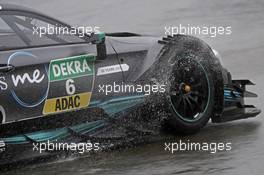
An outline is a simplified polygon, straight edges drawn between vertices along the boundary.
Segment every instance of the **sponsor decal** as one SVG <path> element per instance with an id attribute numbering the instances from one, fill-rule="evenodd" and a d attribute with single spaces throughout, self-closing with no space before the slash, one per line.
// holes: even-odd
<path id="1" fill-rule="evenodd" d="M 32 78 L 28 73 L 24 73 L 23 76 L 19 75 L 13 75 L 11 76 L 15 87 L 17 87 L 20 81 L 21 84 L 24 84 L 26 80 L 30 83 L 32 84 L 35 83 L 41 83 L 43 80 L 45 76 L 43 73 L 42 77 L 39 69 L 37 69 L 33 71 L 32 76 Z"/>
<path id="2" fill-rule="evenodd" d="M 35 64 L 37 65 L 26 67 L 17 67 L 15 71 L 11 74 L 9 78 L 6 78 L 11 80 L 10 84 L 8 85 L 2 81 L 1 82 L 0 80 L 1 88 L 5 89 L 9 87 L 11 93 L 16 102 L 20 105 L 27 108 L 32 108 L 37 106 L 44 102 L 47 96 L 48 92 L 48 84 L 47 69 L 45 65 L 43 64 L 39 64 L 41 65 Z M 39 58 L 31 53 L 22 51 L 21 51 L 13 53 L 8 60 L 8 64 L 16 65 L 23 60 L 27 60 L 29 63 L 30 61 L 34 62 Z M 28 93 L 28 90 L 31 90 L 32 93 Z M 6 79 L 2 77 L 2 80 Z"/>
<path id="3" fill-rule="evenodd" d="M 109 74 L 121 72 L 123 72 L 121 71 L 125 72 L 129 70 L 129 65 L 125 64 L 117 64 L 119 65 L 114 65 L 102 67 L 98 68 L 97 75 L 97 76 Z"/>
<path id="4" fill-rule="evenodd" d="M 95 55 L 86 54 L 71 57 L 52 60 L 49 64 L 49 68 L 46 64 L 32 64 L 32 66 L 26 66 L 16 67 L 15 71 L 11 72 L 4 76 L 0 77 L 0 90 L 2 91 L 9 90 L 13 98 L 17 103 L 19 105 L 26 108 L 31 108 L 39 106 L 43 114 L 47 114 L 67 111 L 86 107 L 89 105 L 94 81 L 94 67 Z M 38 63 L 37 59 L 40 59 L 31 53 L 27 52 L 19 52 L 21 51 L 11 54 L 8 60 L 8 64 L 17 65 L 21 65 L 21 62 L 25 61 L 34 63 Z"/>
<path id="5" fill-rule="evenodd" d="M 0 77 L 0 90 L 2 90 L 3 91 L 8 89 L 8 84 L 6 82 L 5 77 Z"/>
<path id="6" fill-rule="evenodd" d="M 51 67 L 50 74 L 50 81 L 56 81 L 61 80 L 78 77 L 83 76 L 92 75 L 94 71 L 93 68 L 94 67 L 90 64 L 88 64 L 89 62 L 90 57 L 86 55 L 81 55 L 83 56 L 77 56 L 66 59 L 68 60 L 63 59 L 55 60 L 51 62 L 50 69 Z"/>
<path id="7" fill-rule="evenodd" d="M 5 146 L 6 146 L 4 141 L 0 140 L 0 153 L 4 151 L 5 151 Z"/>
<path id="8" fill-rule="evenodd" d="M 90 102 L 94 80 L 94 67 L 95 55 L 85 54 L 87 55 L 82 55 L 71 57 L 59 59 L 52 60 L 50 63 L 48 75 L 49 77 L 49 93 L 44 105 L 43 112 L 44 115 L 49 114 L 69 111 L 71 110 L 83 108 L 88 106 Z M 62 86 L 63 83 L 66 86 Z"/>
<path id="9" fill-rule="evenodd" d="M 48 99 L 46 102 L 44 109 L 44 113 L 51 113 L 62 112 L 74 109 L 83 108 L 88 106 L 90 101 L 91 95 L 93 93 L 89 92 L 86 92 L 88 93 L 84 93 L 68 96 L 63 97 Z"/>

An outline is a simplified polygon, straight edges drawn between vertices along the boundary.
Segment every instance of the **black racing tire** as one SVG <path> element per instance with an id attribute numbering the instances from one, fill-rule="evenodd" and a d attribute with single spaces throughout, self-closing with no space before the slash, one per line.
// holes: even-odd
<path id="1" fill-rule="evenodd" d="M 192 134 L 197 132 L 207 124 L 210 118 L 214 119 L 220 116 L 223 106 L 223 78 L 222 73 L 223 69 L 219 61 L 215 56 L 210 47 L 203 41 L 193 37 L 180 35 L 174 36 L 167 45 L 162 59 L 164 64 L 159 63 L 162 67 L 169 68 L 167 81 L 169 85 L 167 91 L 169 92 L 166 97 L 168 116 L 165 122 L 167 126 L 177 133 L 184 134 Z M 165 58 L 169 58 L 167 62 Z"/>
<path id="2" fill-rule="evenodd" d="M 164 44 L 164 45 L 155 63 L 147 72 L 142 75 L 140 81 L 144 81 L 153 79 L 160 84 L 166 85 L 166 91 L 164 95 L 163 93 L 151 97 L 153 102 L 161 105 L 161 107 L 156 108 L 157 113 L 157 117 L 161 119 L 161 125 L 166 130 L 182 134 L 192 134 L 197 132 L 206 125 L 210 118 L 215 122 L 220 121 L 224 105 L 224 91 L 223 68 L 220 62 L 217 58 L 208 44 L 197 38 L 191 36 L 181 35 L 176 35 L 172 37 L 170 36 L 158 43 Z M 181 91 L 185 95 L 193 90 L 197 91 L 196 99 L 191 102 L 199 105 L 193 106 L 193 111 L 187 111 L 185 115 L 184 113 L 182 104 L 177 107 L 174 96 Z M 183 76 L 186 73 L 188 66 L 195 71 L 188 73 L 187 81 Z M 197 84 L 201 80 L 202 85 L 198 89 L 194 89 L 192 83 Z M 201 95 L 206 96 L 202 99 L 197 97 L 197 96 Z M 187 89 L 186 93 L 181 90 L 185 89 L 185 84 Z M 194 82 L 189 82 L 192 77 Z M 189 105 L 188 108 L 192 108 Z"/>
<path id="3" fill-rule="evenodd" d="M 185 53 L 179 56 L 178 54 L 172 73 L 170 92 L 170 96 L 168 97 L 168 101 L 171 112 L 168 118 L 168 123 L 176 132 L 184 134 L 190 134 L 195 133 L 205 126 L 208 122 L 210 118 L 213 114 L 214 106 L 214 85 L 210 71 L 209 66 L 206 60 L 202 60 L 197 57 L 199 56 L 192 53 Z"/>

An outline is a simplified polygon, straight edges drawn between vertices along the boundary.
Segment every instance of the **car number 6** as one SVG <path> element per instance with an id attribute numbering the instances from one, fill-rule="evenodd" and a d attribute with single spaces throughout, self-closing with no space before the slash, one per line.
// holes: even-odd
<path id="1" fill-rule="evenodd" d="M 74 84 L 74 80 L 72 79 L 68 79 L 66 82 L 66 91 L 68 95 L 73 95 L 75 92 L 76 88 Z"/>

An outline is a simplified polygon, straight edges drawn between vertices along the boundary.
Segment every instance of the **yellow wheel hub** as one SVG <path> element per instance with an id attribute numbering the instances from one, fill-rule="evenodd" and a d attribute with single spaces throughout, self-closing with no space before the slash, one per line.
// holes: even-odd
<path id="1" fill-rule="evenodd" d="M 189 85 L 185 85 L 184 89 L 186 93 L 189 93 L 191 91 L 191 87 Z"/>

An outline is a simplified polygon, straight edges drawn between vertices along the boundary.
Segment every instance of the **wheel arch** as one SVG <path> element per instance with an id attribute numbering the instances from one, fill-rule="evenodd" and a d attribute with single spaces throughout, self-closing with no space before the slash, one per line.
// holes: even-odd
<path id="1" fill-rule="evenodd" d="M 181 53 L 191 51 L 191 53 L 199 54 L 209 64 L 209 68 L 210 74 L 213 80 L 214 90 L 214 101 L 213 114 L 214 115 L 210 116 L 213 122 L 214 122 L 220 119 L 222 115 L 224 107 L 224 85 L 223 68 L 219 60 L 216 56 L 211 47 L 204 41 L 200 39 L 193 36 L 181 35 L 176 35 L 172 37 L 163 38 L 163 40 L 159 42 L 163 46 L 160 52 L 156 61 L 151 67 L 141 78 L 141 80 L 149 80 L 154 77 L 159 81 L 166 84 L 170 82 L 167 75 L 171 74 L 173 66 L 168 66 L 168 64 L 173 57 Z"/>

